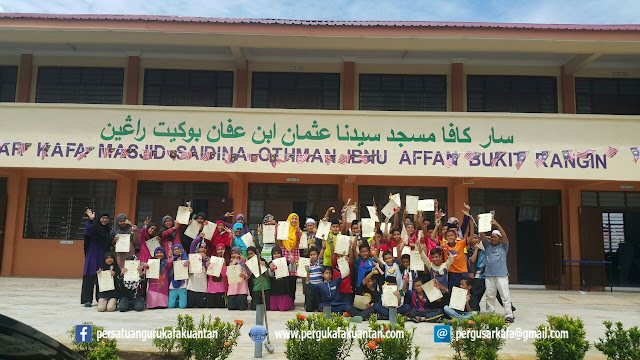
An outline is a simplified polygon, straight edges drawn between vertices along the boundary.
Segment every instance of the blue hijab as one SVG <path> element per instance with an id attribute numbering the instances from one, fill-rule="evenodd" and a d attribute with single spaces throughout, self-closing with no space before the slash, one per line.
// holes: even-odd
<path id="1" fill-rule="evenodd" d="M 155 253 L 156 255 L 158 251 L 161 251 L 163 253 L 164 257 L 160 262 L 160 272 L 163 272 L 165 268 L 168 261 L 165 249 L 161 245 L 154 250 L 152 258 L 155 259 Z"/>
<path id="2" fill-rule="evenodd" d="M 188 260 L 188 257 L 181 244 L 176 244 L 172 246 L 172 253 L 173 259 L 174 261 L 179 260 Z M 173 268 L 171 269 L 170 278 L 171 282 L 175 290 L 179 288 L 184 284 L 184 280 L 174 280 L 174 275 Z M 173 249 L 174 251 L 176 247 L 182 250 L 182 252 L 180 256 L 173 255 Z"/>
<path id="3" fill-rule="evenodd" d="M 242 235 L 238 236 L 235 235 L 235 231 L 236 229 L 240 229 L 244 231 L 244 227 L 243 224 L 238 222 L 234 225 L 232 229 L 234 233 L 234 242 L 235 246 L 240 247 L 240 248 L 243 252 L 247 250 L 247 246 L 241 238 L 241 236 L 245 234 L 243 233 Z"/>

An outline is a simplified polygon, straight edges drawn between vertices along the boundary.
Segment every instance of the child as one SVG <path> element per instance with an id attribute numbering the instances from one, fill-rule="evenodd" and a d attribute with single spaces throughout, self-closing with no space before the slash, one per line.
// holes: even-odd
<path id="1" fill-rule="evenodd" d="M 226 266 L 222 266 L 220 276 L 216 276 L 208 275 L 207 292 L 207 308 L 226 308 L 226 295 L 227 289 Z M 218 257 L 225 258 L 226 247 L 223 242 L 219 242 L 216 247 L 216 256 Z M 211 267 L 210 258 L 208 258 L 206 264 L 207 269 Z"/>
<path id="2" fill-rule="evenodd" d="M 165 248 L 161 246 L 154 249 L 155 258 L 160 260 L 159 279 L 148 279 L 148 287 L 146 295 L 146 305 L 147 309 L 162 308 L 168 307 L 169 283 L 169 274 L 170 266 L 167 265 L 173 261 L 173 257 L 174 256 L 167 258 Z"/>
<path id="3" fill-rule="evenodd" d="M 320 260 L 321 256 L 320 254 L 324 255 L 325 248 L 323 246 L 322 252 L 319 253 L 317 247 L 310 247 L 309 252 L 310 264 L 307 270 L 311 284 L 318 284 L 323 282 L 322 271 L 323 273 L 323 266 Z M 314 312 L 318 311 L 319 307 L 318 294 L 313 291 L 308 287 L 306 287 L 305 299 L 305 311 L 310 312 Z"/>
<path id="4" fill-rule="evenodd" d="M 479 304 L 479 299 L 477 298 L 472 290 L 472 285 L 473 279 L 466 277 L 461 280 L 460 284 L 460 288 L 468 290 L 468 293 L 466 298 L 465 311 L 459 311 L 448 306 L 449 305 L 444 306 L 444 311 L 446 315 L 450 318 L 466 319 L 472 315 L 480 311 Z"/>
<path id="5" fill-rule="evenodd" d="M 116 290 L 108 290 L 110 291 L 98 292 L 98 312 L 110 311 L 109 312 L 115 311 L 117 302 L 117 294 Z M 102 271 L 110 271 L 112 276 L 114 279 L 119 276 L 121 271 L 116 260 L 116 255 L 112 252 L 107 252 L 104 257 L 103 265 L 97 270 L 98 275 Z"/>
<path id="6" fill-rule="evenodd" d="M 231 243 L 231 238 L 229 233 L 229 229 L 225 227 L 225 222 L 219 219 L 216 223 L 216 230 L 215 230 L 211 240 L 212 248 L 208 255 L 209 256 L 213 255 L 214 250 L 217 250 L 219 244 L 223 244 L 225 250 L 230 249 Z M 230 256 L 229 251 L 225 251 L 226 259 L 225 257 L 225 262 L 228 262 L 230 260 Z"/>
<path id="7" fill-rule="evenodd" d="M 202 261 L 200 265 L 203 271 L 199 273 L 189 273 L 189 278 L 187 284 L 187 307 L 192 308 L 202 308 L 206 307 L 207 299 L 207 293 L 208 281 L 206 273 L 206 266 L 208 247 L 206 241 L 201 241 L 195 246 L 195 251 L 201 255 Z M 197 264 L 189 264 L 195 266 Z"/>
<path id="8" fill-rule="evenodd" d="M 443 298 L 436 301 L 431 304 L 431 307 L 436 308 L 443 308 L 449 301 L 448 275 L 450 267 L 454 260 L 454 257 L 450 254 L 447 259 L 446 263 L 441 263 L 444 256 L 444 252 L 442 248 L 435 248 L 431 250 L 431 261 L 424 253 L 424 247 L 419 246 L 421 258 L 430 274 L 432 279 L 435 279 L 435 284 L 441 291 L 443 295 Z"/>
<path id="9" fill-rule="evenodd" d="M 360 255 L 356 261 L 357 273 L 357 278 L 356 283 L 361 285 L 364 278 L 376 265 L 376 261 L 370 257 L 371 255 L 370 249 L 367 244 L 363 244 L 359 246 L 359 255 Z"/>
<path id="10" fill-rule="evenodd" d="M 352 238 L 352 242 L 349 250 L 349 254 L 345 256 L 341 254 L 332 254 L 332 263 L 334 270 L 334 278 L 338 277 L 342 277 L 342 281 L 339 286 L 339 292 L 343 301 L 349 305 L 353 304 L 354 294 L 352 286 L 352 281 L 351 270 L 353 267 L 353 260 L 356 256 L 356 247 L 358 243 L 355 238 Z M 343 277 L 339 270 L 338 264 L 337 263 L 339 258 L 345 258 L 348 264 L 349 268 L 349 273 Z"/>
<path id="11" fill-rule="evenodd" d="M 247 309 L 247 299 L 249 291 L 248 286 L 248 277 L 246 269 L 244 265 L 241 261 L 242 257 L 242 251 L 240 247 L 233 247 L 231 250 L 231 259 L 229 265 L 235 265 L 242 264 L 242 271 L 240 275 L 242 281 L 238 283 L 228 283 L 227 294 L 227 306 L 229 310 L 238 310 L 243 311 Z"/>
<path id="12" fill-rule="evenodd" d="M 120 289 L 120 297 L 118 307 L 120 312 L 125 312 L 131 310 L 132 308 L 136 311 L 143 311 L 145 307 L 145 299 L 144 299 L 147 283 L 143 269 L 145 263 L 140 263 L 142 264 L 138 267 L 139 279 L 135 281 L 124 281 L 122 278 L 122 285 Z M 129 255 L 125 260 L 138 260 L 138 258 L 134 255 Z M 122 271 L 122 276 L 126 273 L 128 269 L 124 268 Z"/>
<path id="13" fill-rule="evenodd" d="M 251 310 L 256 310 L 256 304 L 265 304 L 265 309 L 269 309 L 270 302 L 271 284 L 270 279 L 268 273 L 264 273 L 255 278 L 255 274 L 252 274 L 249 268 L 247 268 L 250 277 L 254 275 L 251 293 L 251 301 L 250 306 Z M 257 255 L 257 250 L 254 246 L 250 246 L 247 248 L 247 252 L 249 259 L 250 259 Z M 265 260 L 261 258 L 257 258 L 260 263 L 260 270 L 265 271 L 268 267 Z M 264 290 L 266 300 L 266 305 L 264 301 L 263 303 L 262 294 L 262 290 Z"/>
<path id="14" fill-rule="evenodd" d="M 449 227 L 445 234 L 446 241 L 441 242 L 448 249 L 450 254 L 455 258 L 449 270 L 448 287 L 450 291 L 455 286 L 459 286 L 460 280 L 464 277 L 468 277 L 468 272 L 466 251 L 468 246 L 467 239 L 461 240 L 458 236 L 458 228 Z M 436 228 L 440 227 L 440 221 L 436 219 Z M 471 233 L 473 233 L 473 227 L 471 227 Z"/>
<path id="15" fill-rule="evenodd" d="M 411 320 L 417 323 L 422 322 L 438 322 L 443 315 L 443 310 L 438 308 L 433 309 L 429 309 L 429 301 L 422 287 L 424 283 L 422 278 L 418 277 L 413 280 L 413 291 L 408 291 L 407 297 L 410 301 L 412 310 L 408 316 L 408 320 Z"/>
<path id="16" fill-rule="evenodd" d="M 274 279 L 271 282 L 270 310 L 275 311 L 288 311 L 294 309 L 294 305 L 293 300 L 290 295 L 290 287 L 292 282 L 290 281 L 289 276 L 277 279 L 275 279 L 275 273 L 276 267 L 273 261 L 269 265 L 269 276 Z M 272 259 L 274 260 L 283 257 L 283 251 L 278 247 L 274 247 L 272 250 Z M 287 262 L 289 274 L 293 270 L 295 270 L 295 265 L 288 260 Z"/>
<path id="17" fill-rule="evenodd" d="M 394 261 L 396 260 L 392 255 L 392 251 L 387 251 L 383 253 L 382 260 L 378 257 L 375 257 L 376 261 L 379 263 L 384 272 L 384 277 L 393 277 L 396 279 L 395 283 L 401 288 L 403 283 L 402 280 L 402 274 L 399 265 Z M 402 245 L 397 249 L 398 259 L 399 261 Z"/>
<path id="18" fill-rule="evenodd" d="M 246 259 L 247 255 L 246 250 L 247 250 L 247 246 L 244 242 L 241 237 L 244 235 L 244 227 L 242 223 L 235 223 L 232 229 L 233 233 L 233 237 L 232 241 L 231 246 L 235 248 L 236 247 L 240 249 L 241 251 L 241 255 Z"/>
<path id="19" fill-rule="evenodd" d="M 410 270 L 410 255 L 408 254 L 401 255 L 400 269 L 402 276 L 403 282 L 406 277 L 408 282 L 407 289 L 413 289 L 413 279 L 420 278 L 424 281 L 431 278 L 429 273 L 425 273 L 424 271 L 414 270 Z M 403 251 L 401 247 L 400 252 Z"/>
<path id="20" fill-rule="evenodd" d="M 405 302 L 406 286 L 406 282 L 403 289 L 399 289 L 394 292 L 398 300 L 397 314 L 407 315 L 411 310 L 411 306 Z M 389 312 L 388 308 L 383 306 L 382 302 L 374 303 L 374 311 L 379 315 L 381 319 L 389 319 Z M 396 278 L 392 276 L 388 276 L 384 279 L 387 285 L 397 285 Z"/>
<path id="21" fill-rule="evenodd" d="M 162 218 L 162 227 L 160 228 L 160 232 L 161 244 L 165 250 L 165 254 L 172 252 L 172 246 L 176 241 L 177 229 L 177 225 L 173 219 L 170 215 L 167 215 Z"/>
<path id="22" fill-rule="evenodd" d="M 375 312 L 374 308 L 374 304 L 379 302 L 381 298 L 380 292 L 376 288 L 376 283 L 375 276 L 377 275 L 377 271 L 373 270 L 366 275 L 360 287 L 356 291 L 356 295 L 366 296 L 370 298 L 370 301 L 365 310 L 355 308 L 351 305 L 347 306 L 346 312 L 351 316 L 360 316 L 364 320 L 368 320 L 369 317 Z"/>
<path id="23" fill-rule="evenodd" d="M 142 263 L 146 263 L 152 257 L 148 248 L 147 249 L 146 241 L 155 237 L 159 235 L 158 227 L 147 218 L 144 222 L 144 225 L 140 233 L 140 248 L 138 260 Z"/>
<path id="24" fill-rule="evenodd" d="M 259 225 L 258 226 L 257 234 L 258 238 L 258 242 L 261 250 L 261 256 L 266 262 L 271 262 L 271 251 L 275 245 L 274 243 L 264 243 L 263 234 L 263 225 L 276 225 L 275 219 L 272 214 L 267 214 L 263 219 L 263 224 Z"/>
<path id="25" fill-rule="evenodd" d="M 174 280 L 174 270 L 173 266 L 175 261 L 180 260 L 187 260 L 182 266 L 188 267 L 189 263 L 188 264 L 188 257 L 181 244 L 174 244 L 172 248 L 172 256 L 173 260 L 166 265 L 169 267 L 169 293 L 168 308 L 175 308 L 177 303 L 179 308 L 184 309 L 187 305 L 187 293 L 186 289 L 187 285 L 187 280 Z"/>
<path id="26" fill-rule="evenodd" d="M 334 252 L 334 245 L 336 241 L 338 233 L 340 235 L 340 220 L 333 220 L 331 224 L 330 232 L 326 240 L 327 245 L 326 246 L 327 251 L 324 252 L 323 263 L 324 266 L 331 266 L 332 264 L 331 259 Z"/>
<path id="27" fill-rule="evenodd" d="M 139 241 L 139 237 L 134 236 L 137 229 L 136 225 L 132 225 L 128 218 L 125 214 L 120 214 L 116 216 L 116 220 L 111 230 L 110 234 L 114 244 L 114 247 L 117 240 L 116 236 L 122 234 L 126 235 L 127 234 L 131 235 L 130 243 L 128 252 L 120 252 L 116 253 L 116 262 L 124 264 L 124 262 L 127 256 L 135 254 L 135 250 L 134 245 L 137 245 Z"/>
<path id="28" fill-rule="evenodd" d="M 496 302 L 496 294 L 499 293 L 503 301 L 503 305 L 505 312 L 505 322 L 510 323 L 514 322 L 508 283 L 508 273 L 506 261 L 509 245 L 509 241 L 504 230 L 498 222 L 494 219 L 491 223 L 498 228 L 491 233 L 490 240 L 486 240 L 484 234 L 480 235 L 485 248 L 486 258 L 485 274 L 487 311 L 491 312 L 495 312 Z"/>
<path id="29" fill-rule="evenodd" d="M 319 309 L 323 310 L 325 305 L 331 306 L 331 312 L 334 313 L 342 314 L 346 311 L 347 305 L 342 299 L 338 289 L 339 284 L 343 281 L 341 277 L 332 280 L 333 276 L 333 270 L 330 266 L 323 269 L 323 282 L 318 284 L 310 284 L 309 272 L 307 272 L 306 282 L 307 288 L 311 288 L 318 296 L 320 300 Z"/>

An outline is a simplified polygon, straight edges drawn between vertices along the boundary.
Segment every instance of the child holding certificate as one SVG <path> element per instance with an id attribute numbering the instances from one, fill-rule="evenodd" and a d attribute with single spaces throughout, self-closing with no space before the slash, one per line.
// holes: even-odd
<path id="1" fill-rule="evenodd" d="M 126 281 L 122 279 L 122 285 L 120 289 L 120 297 L 118 305 L 119 312 L 125 312 L 133 309 L 136 311 L 143 311 L 145 307 L 145 300 L 144 295 L 147 284 L 147 280 L 145 278 L 142 265 L 138 269 L 139 279 L 135 281 Z M 134 255 L 129 255 L 125 260 L 138 260 L 138 258 Z M 129 270 L 126 268 L 122 268 L 122 273 L 123 275 Z"/>
<path id="2" fill-rule="evenodd" d="M 396 290 L 393 293 L 397 299 L 397 314 L 407 315 L 411 310 L 411 305 L 405 302 L 406 282 L 403 289 L 397 288 L 396 277 L 389 276 L 385 278 L 385 285 L 393 285 Z M 389 311 L 388 307 L 383 306 L 382 303 L 375 303 L 374 308 L 375 312 L 379 315 L 379 319 L 389 319 Z M 383 297 L 384 295 L 384 289 L 383 291 Z"/>
<path id="3" fill-rule="evenodd" d="M 172 255 L 173 261 L 169 262 L 167 266 L 169 269 L 169 291 L 168 308 L 175 308 L 177 306 L 182 309 L 186 308 L 187 304 L 187 293 L 186 289 L 187 285 L 187 280 L 176 280 L 175 275 L 176 271 L 184 272 L 184 269 L 177 270 L 174 266 L 175 262 L 180 260 L 184 261 L 181 266 L 182 266 L 188 270 L 188 257 L 181 244 L 174 244 L 172 250 Z"/>
<path id="4" fill-rule="evenodd" d="M 291 292 L 290 287 L 292 283 L 289 278 L 290 276 L 280 278 L 276 278 L 276 271 L 278 271 L 277 265 L 274 262 L 278 259 L 283 258 L 283 251 L 278 247 L 274 247 L 272 250 L 272 261 L 269 265 L 269 275 L 272 279 L 271 284 L 270 310 L 275 311 L 288 311 L 294 309 L 294 305 L 293 300 L 290 295 Z M 288 259 L 290 261 L 286 261 L 287 271 L 290 274 L 292 270 L 296 273 L 295 264 Z"/>
<path id="5" fill-rule="evenodd" d="M 348 305 L 353 305 L 354 294 L 352 286 L 352 278 L 351 273 L 353 261 L 356 257 L 356 247 L 358 243 L 354 238 L 349 248 L 349 254 L 347 255 L 338 254 L 332 253 L 332 263 L 334 270 L 334 279 L 338 277 L 342 277 L 342 281 L 339 286 L 339 292 L 343 301 Z"/>
<path id="6" fill-rule="evenodd" d="M 307 273 L 306 283 L 308 288 L 315 292 L 320 299 L 319 309 L 323 310 L 324 306 L 331 305 L 331 312 L 342 314 L 346 311 L 347 305 L 342 299 L 338 289 L 339 285 L 342 281 L 341 277 L 332 280 L 333 276 L 333 269 L 330 267 L 325 267 L 323 271 L 323 282 L 318 284 L 311 284 L 309 278 L 309 273 Z"/>
<path id="7" fill-rule="evenodd" d="M 116 255 L 116 262 L 124 264 L 124 262 L 127 256 L 135 254 L 135 250 L 134 245 L 139 244 L 136 240 L 135 234 L 137 227 L 133 225 L 125 214 L 118 214 L 115 221 L 110 234 L 113 240 L 114 244 L 118 241 L 118 235 L 129 235 L 130 237 L 129 252 L 118 252 Z"/>
<path id="8" fill-rule="evenodd" d="M 429 309 L 429 300 L 423 288 L 423 279 L 419 277 L 413 280 L 413 290 L 407 292 L 407 298 L 410 299 L 411 311 L 407 318 L 407 319 L 417 323 L 422 322 L 437 322 L 444 315 L 443 310 L 438 308 L 434 309 Z"/>
<path id="9" fill-rule="evenodd" d="M 144 225 L 140 233 L 140 249 L 138 258 L 141 263 L 145 263 L 152 257 L 150 251 L 147 246 L 147 241 L 159 235 L 158 226 L 153 223 L 148 218 L 144 220 Z"/>
<path id="10" fill-rule="evenodd" d="M 270 303 L 271 283 L 268 272 L 257 274 L 253 274 L 247 265 L 247 270 L 254 276 L 251 293 L 251 301 L 250 306 L 251 310 L 256 310 L 256 305 L 261 304 L 265 304 L 265 309 L 270 309 Z M 257 249 L 253 246 L 248 246 L 247 252 L 250 260 L 257 255 Z M 260 261 L 259 271 L 265 271 L 269 268 L 264 258 L 259 258 L 256 260 Z M 263 302 L 262 295 L 262 289 L 264 292 L 266 302 Z"/>
<path id="11" fill-rule="evenodd" d="M 156 259 L 160 260 L 158 279 L 148 278 L 148 287 L 146 295 L 146 305 L 147 309 L 162 308 L 168 307 L 169 285 L 169 271 L 170 267 L 168 265 L 173 261 L 173 257 L 167 257 L 166 252 L 162 245 L 154 250 L 155 258 Z"/>
<path id="12" fill-rule="evenodd" d="M 472 289 L 473 280 L 468 277 L 461 279 L 460 286 L 461 289 L 467 290 L 466 300 L 465 305 L 465 310 L 463 311 L 457 310 L 452 308 L 447 305 L 443 308 L 446 315 L 450 318 L 466 319 L 472 315 L 480 311 L 479 300 L 475 295 Z"/>
<path id="13" fill-rule="evenodd" d="M 376 288 L 377 280 L 376 282 L 377 271 L 373 270 L 366 275 L 360 287 L 356 291 L 355 296 L 364 299 L 365 304 L 363 305 L 360 300 L 354 301 L 353 306 L 348 306 L 346 311 L 349 315 L 354 317 L 359 316 L 364 320 L 368 320 L 371 315 L 374 314 L 374 304 L 379 302 L 381 298 L 380 292 Z"/>
<path id="14" fill-rule="evenodd" d="M 204 241 L 200 241 L 195 248 L 195 254 L 200 255 L 201 260 L 199 264 L 190 263 L 190 267 L 194 268 L 199 265 L 200 269 L 200 272 L 193 273 L 189 272 L 189 278 L 187 284 L 187 307 L 192 308 L 202 308 L 206 307 L 207 297 L 207 278 L 205 265 L 207 260 L 207 243 Z M 191 254 L 190 257 L 194 254 Z"/>
<path id="15" fill-rule="evenodd" d="M 310 247 L 309 252 L 310 264 L 307 270 L 309 274 L 310 282 L 312 284 L 318 284 L 323 282 L 322 274 L 323 268 L 322 261 L 320 260 L 325 249 L 323 248 L 322 253 L 315 247 Z M 310 312 L 314 312 L 318 311 L 318 305 L 319 303 L 317 294 L 309 288 L 306 288 L 305 296 L 305 311 Z M 304 286 L 306 287 L 306 281 Z"/>
<path id="16" fill-rule="evenodd" d="M 99 291 L 98 296 L 98 311 L 101 312 L 107 311 L 111 312 L 116 310 L 117 300 L 117 293 L 114 287 L 114 290 L 103 291 Z M 109 271 L 113 279 L 120 275 L 120 268 L 117 262 L 115 253 L 111 252 L 107 252 L 104 257 L 103 264 L 98 270 L 98 274 L 104 271 Z"/>
<path id="17" fill-rule="evenodd" d="M 228 310 L 239 310 L 243 311 L 247 309 L 247 298 L 249 293 L 248 284 L 248 276 L 245 267 L 241 262 L 242 256 L 242 251 L 238 246 L 231 249 L 231 258 L 227 272 L 227 282 L 228 280 L 227 296 Z M 236 273 L 232 273 L 233 270 Z"/>
<path id="18" fill-rule="evenodd" d="M 245 259 L 247 256 L 247 246 L 242 239 L 243 234 L 245 233 L 243 231 L 244 227 L 242 223 L 235 223 L 232 229 L 233 233 L 233 237 L 231 245 L 232 247 L 236 247 L 240 249 L 241 250 L 241 254 Z"/>
<path id="19" fill-rule="evenodd" d="M 221 242 L 216 245 L 216 257 L 224 260 L 220 268 L 220 272 L 215 274 L 207 273 L 208 278 L 207 291 L 207 308 L 226 308 L 226 297 L 227 287 L 226 268 L 224 259 L 231 256 L 226 256 L 226 247 L 224 243 Z M 212 265 L 213 257 L 207 258 L 206 269 L 213 268 L 214 265 Z"/>
<path id="20" fill-rule="evenodd" d="M 171 253 L 173 244 L 176 242 L 177 230 L 177 225 L 173 219 L 171 215 L 167 215 L 162 218 L 162 225 L 160 229 L 161 244 L 164 248 L 166 253 Z"/>
<path id="21" fill-rule="evenodd" d="M 295 265 L 300 257 L 299 241 L 303 231 L 300 228 L 300 224 L 298 214 L 292 213 L 288 216 L 287 221 L 289 224 L 289 231 L 286 239 L 278 241 L 282 252 L 282 256 L 295 266 L 290 271 L 288 279 L 289 283 L 288 288 L 292 303 L 295 299 L 297 276 Z"/>

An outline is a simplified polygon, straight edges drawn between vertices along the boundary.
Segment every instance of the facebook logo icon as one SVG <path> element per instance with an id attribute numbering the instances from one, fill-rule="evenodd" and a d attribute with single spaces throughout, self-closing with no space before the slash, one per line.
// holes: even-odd
<path id="1" fill-rule="evenodd" d="M 451 338 L 451 327 L 448 325 L 436 325 L 434 328 L 434 342 L 438 343 L 439 342 L 449 343 Z"/>
<path id="2" fill-rule="evenodd" d="M 88 343 L 92 342 L 92 326 L 90 325 L 76 325 L 75 340 L 76 343 Z"/>

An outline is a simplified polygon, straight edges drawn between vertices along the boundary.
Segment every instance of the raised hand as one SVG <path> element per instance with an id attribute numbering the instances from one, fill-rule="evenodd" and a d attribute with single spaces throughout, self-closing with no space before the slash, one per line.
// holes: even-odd
<path id="1" fill-rule="evenodd" d="M 144 221 L 144 226 L 147 227 L 150 222 L 150 218 L 148 217 L 146 217 Z"/>
<path id="2" fill-rule="evenodd" d="M 88 209 L 87 208 L 86 213 L 90 221 L 93 221 L 95 218 L 95 212 L 91 210 L 93 209 Z"/>

